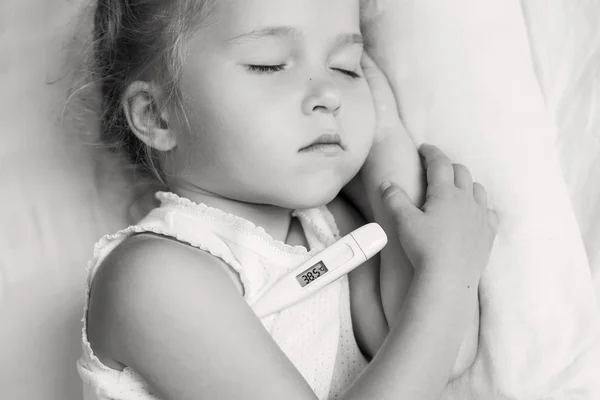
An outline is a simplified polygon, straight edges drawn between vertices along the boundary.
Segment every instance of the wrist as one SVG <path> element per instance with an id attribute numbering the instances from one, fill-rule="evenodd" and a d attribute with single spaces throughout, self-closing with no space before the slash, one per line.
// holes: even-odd
<path id="1" fill-rule="evenodd" d="M 393 182 L 402 187 L 415 205 L 419 207 L 424 203 L 426 188 L 426 176 L 418 154 L 417 150 L 412 143 L 404 143 L 400 134 L 395 135 L 389 135 L 384 139 L 374 142 L 360 172 L 361 177 L 366 186 L 367 190 L 379 190 L 379 186 L 382 182 L 387 181 Z"/>
<path id="2" fill-rule="evenodd" d="M 456 292 L 458 291 L 468 293 L 477 292 L 480 277 L 474 274 L 457 273 L 455 269 L 448 268 L 447 263 L 434 262 L 428 262 L 427 265 L 421 265 L 415 269 L 413 280 L 413 285 L 421 285 L 429 287 L 440 292 Z"/>

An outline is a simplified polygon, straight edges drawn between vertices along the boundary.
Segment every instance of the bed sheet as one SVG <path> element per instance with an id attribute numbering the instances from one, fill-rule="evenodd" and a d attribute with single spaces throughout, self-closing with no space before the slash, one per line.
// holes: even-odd
<path id="1" fill-rule="evenodd" d="M 554 116 L 557 128 L 556 147 L 579 225 L 594 278 L 598 303 L 600 307 L 600 21 L 600 2 L 593 0 L 523 0 L 523 8 L 528 27 L 533 56 L 539 81 L 545 97 L 548 108 Z"/>
<path id="2" fill-rule="evenodd" d="M 600 360 L 595 350 L 600 350 L 600 318 L 585 249 L 557 156 L 556 124 L 545 103 L 533 61 L 521 0 L 460 0 L 449 2 L 434 0 L 375 1 L 376 12 L 364 24 L 368 50 L 387 74 L 398 100 L 405 123 L 416 142 L 426 141 L 439 145 L 453 158 L 468 166 L 476 179 L 486 186 L 491 203 L 499 213 L 502 222 L 490 261 L 480 284 L 480 330 L 478 356 L 468 372 L 452 383 L 444 398 L 481 399 L 600 398 Z"/>

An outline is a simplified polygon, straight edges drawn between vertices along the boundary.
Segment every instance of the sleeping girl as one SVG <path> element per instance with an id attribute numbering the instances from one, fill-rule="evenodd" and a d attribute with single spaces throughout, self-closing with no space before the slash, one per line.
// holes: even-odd
<path id="1" fill-rule="evenodd" d="M 132 163 L 164 188 L 154 194 L 159 205 L 133 226 L 100 239 L 89 265 L 83 332 L 83 353 L 78 363 L 86 399 L 363 399 L 438 399 L 449 381 L 470 366 L 477 344 L 477 287 L 493 245 L 498 220 L 488 208 L 484 187 L 474 182 L 465 166 L 453 164 L 441 150 L 425 144 L 418 151 L 401 126 L 393 96 L 384 77 L 363 50 L 358 0 L 97 0 L 94 22 L 94 77 L 102 90 L 102 142 L 127 155 Z M 359 268 L 297 304 L 259 320 L 250 305 L 261 288 L 371 219 L 382 224 L 390 240 L 385 250 Z"/>

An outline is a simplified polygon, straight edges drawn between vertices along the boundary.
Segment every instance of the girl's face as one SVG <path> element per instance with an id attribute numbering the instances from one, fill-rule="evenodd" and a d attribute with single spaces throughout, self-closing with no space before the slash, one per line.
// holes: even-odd
<path id="1" fill-rule="evenodd" d="M 347 182 L 358 172 L 370 149 L 374 133 L 374 110 L 369 88 L 360 68 L 362 45 L 359 27 L 359 0 L 228 0 L 220 2 L 211 21 L 201 28 L 189 43 L 189 54 L 182 71 L 181 88 L 191 131 L 178 134 L 177 156 L 170 166 L 181 180 L 211 193 L 240 201 L 274 205 L 286 208 L 307 208 L 325 204 L 333 199 Z"/>

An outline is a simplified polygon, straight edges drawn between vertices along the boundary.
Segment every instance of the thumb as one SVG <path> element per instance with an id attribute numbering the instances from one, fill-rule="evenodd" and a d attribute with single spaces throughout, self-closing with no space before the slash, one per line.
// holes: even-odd
<path id="1" fill-rule="evenodd" d="M 386 180 L 381 186 L 381 191 L 384 208 L 388 213 L 388 215 L 395 219 L 398 224 L 403 225 L 410 218 L 420 213 L 419 209 L 415 207 L 410 198 L 402 188 Z"/>

